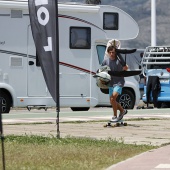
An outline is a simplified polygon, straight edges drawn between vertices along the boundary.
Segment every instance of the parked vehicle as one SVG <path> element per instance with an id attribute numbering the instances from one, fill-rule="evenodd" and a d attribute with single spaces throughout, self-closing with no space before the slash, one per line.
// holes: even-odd
<path id="1" fill-rule="evenodd" d="M 161 104 L 166 104 L 169 108 L 170 104 L 170 47 L 168 46 L 157 46 L 153 47 L 147 47 L 145 50 L 142 62 L 142 66 L 143 74 L 146 78 L 147 82 L 149 76 L 158 76 L 159 78 L 161 89 L 160 93 L 158 94 L 157 101 L 157 107 L 159 108 L 163 105 Z M 146 87 L 145 85 L 144 90 L 144 94 L 142 98 L 142 99 L 145 103 L 147 102 Z M 151 99 L 150 103 L 153 103 L 152 93 L 151 95 Z"/>
<path id="2" fill-rule="evenodd" d="M 70 3 L 58 3 L 59 31 L 59 38 L 60 76 L 60 107 L 71 107 L 72 111 L 87 110 L 91 107 L 102 105 L 110 106 L 108 95 L 96 86 L 96 81 L 93 76 L 102 62 L 107 43 L 111 39 L 121 39 L 125 40 L 134 39 L 138 35 L 139 29 L 137 24 L 132 17 L 117 7 L 104 5 L 93 5 Z M 0 95 L 2 98 L 2 110 L 4 113 L 8 113 L 11 107 L 27 107 L 28 109 L 32 107 L 41 107 L 45 108 L 55 106 L 55 103 L 49 93 L 44 80 L 37 56 L 30 25 L 28 6 L 28 2 L 26 1 L 12 0 L 14 1 L 6 0 L 0 2 L 0 21 L 1 25 L 0 32 Z M 138 84 L 134 77 L 129 77 L 125 79 L 125 86 L 123 89 L 123 93 L 119 99 L 120 103 L 126 108 L 131 109 L 139 102 L 140 96 Z"/>

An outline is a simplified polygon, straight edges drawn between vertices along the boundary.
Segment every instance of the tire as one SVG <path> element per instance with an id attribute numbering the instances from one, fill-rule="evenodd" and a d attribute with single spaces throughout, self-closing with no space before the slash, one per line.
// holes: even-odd
<path id="1" fill-rule="evenodd" d="M 162 102 L 157 102 L 157 108 L 161 108 L 162 106 Z"/>
<path id="2" fill-rule="evenodd" d="M 0 103 L 1 101 L 0 107 L 2 108 L 0 108 L 3 114 L 4 113 L 9 113 L 10 111 L 11 102 L 10 98 L 5 92 L 1 91 L 0 92 L 0 96 L 1 98 Z"/>
<path id="3" fill-rule="evenodd" d="M 87 107 L 71 107 L 71 110 L 74 111 L 87 111 L 91 108 Z"/>
<path id="4" fill-rule="evenodd" d="M 122 93 L 119 97 L 118 95 L 117 102 L 125 109 L 133 109 L 135 104 L 135 97 L 133 93 L 129 90 L 128 89 L 124 89 L 123 88 Z"/>

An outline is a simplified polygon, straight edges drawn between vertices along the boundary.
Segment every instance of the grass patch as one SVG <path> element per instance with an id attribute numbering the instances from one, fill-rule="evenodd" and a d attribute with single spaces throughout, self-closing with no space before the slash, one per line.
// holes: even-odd
<path id="1" fill-rule="evenodd" d="M 108 120 L 90 120 L 86 121 L 71 121 L 59 122 L 62 123 L 73 123 L 77 124 L 86 123 L 96 123 L 105 122 L 106 123 L 110 121 Z M 166 118 L 131 118 L 125 119 L 127 118 L 123 119 L 125 122 L 128 121 L 140 121 L 155 120 L 170 120 Z"/>
<path id="2" fill-rule="evenodd" d="M 88 123 L 97 123 L 104 122 L 106 123 L 110 121 L 108 120 L 85 120 L 87 121 L 82 120 L 78 121 L 80 120 L 76 121 L 64 121 L 59 123 L 62 124 L 60 123 L 67 124 L 73 123 L 75 124 Z M 127 121 L 140 121 L 155 120 L 170 120 L 170 119 L 164 118 L 130 118 L 128 119 L 124 119 L 125 123 Z M 41 124 L 57 124 L 53 122 L 34 122 L 32 123 L 6 123 L 3 125 L 33 125 L 38 124 L 36 125 Z"/>
<path id="3" fill-rule="evenodd" d="M 141 121 L 154 120 L 169 120 L 165 118 L 132 118 L 130 119 L 125 119 L 125 121 Z"/>
<path id="4" fill-rule="evenodd" d="M 4 142 L 5 148 L 6 170 L 68 170 L 97 170 L 104 169 L 116 163 L 124 160 L 133 156 L 152 149 L 157 147 L 149 145 L 140 145 L 124 144 L 123 141 L 118 141 L 110 139 L 106 140 L 100 140 L 85 138 L 76 138 L 72 137 L 62 138 L 58 139 L 54 137 L 29 136 L 19 136 L 9 135 L 11 136 L 6 136 Z M 2 168 L 2 163 L 0 160 L 0 165 Z M 1 155 L 0 154 L 0 159 L 2 160 Z"/>
<path id="5" fill-rule="evenodd" d="M 55 124 L 52 122 L 34 122 L 32 123 L 4 123 L 4 125 L 35 125 L 48 124 Z"/>

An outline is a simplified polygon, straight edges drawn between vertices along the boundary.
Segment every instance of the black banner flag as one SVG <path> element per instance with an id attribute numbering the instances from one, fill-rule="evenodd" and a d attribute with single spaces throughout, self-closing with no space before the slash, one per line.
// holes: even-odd
<path id="1" fill-rule="evenodd" d="M 49 91 L 55 102 L 57 102 L 57 92 L 56 94 L 57 86 L 57 79 L 59 74 L 57 73 L 59 65 L 59 61 L 58 59 L 59 57 L 57 52 L 58 42 L 56 38 L 57 34 L 58 26 L 58 1 L 56 0 L 29 0 L 28 2 L 31 27 L 34 41 L 35 43 L 36 49 L 44 77 Z"/>

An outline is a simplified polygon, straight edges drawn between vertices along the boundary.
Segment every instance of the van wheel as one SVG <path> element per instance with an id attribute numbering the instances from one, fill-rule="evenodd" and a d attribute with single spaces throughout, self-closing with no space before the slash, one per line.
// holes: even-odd
<path id="1" fill-rule="evenodd" d="M 1 108 L 0 108 L 3 114 L 4 113 L 9 113 L 10 111 L 10 103 L 11 103 L 10 99 L 8 95 L 2 91 L 1 90 L 0 95 L 1 99 L 0 100 L 1 104 L 0 105 Z"/>
<path id="2" fill-rule="evenodd" d="M 74 111 L 88 111 L 89 109 L 89 107 L 71 107 L 71 110 Z"/>
<path id="3" fill-rule="evenodd" d="M 162 102 L 157 102 L 157 108 L 161 108 L 162 106 Z"/>
<path id="4" fill-rule="evenodd" d="M 125 89 L 123 89 L 122 92 L 123 93 L 119 96 L 118 96 L 117 100 L 120 105 L 121 103 L 121 106 L 125 109 L 133 109 L 135 104 L 135 97 L 133 93 L 129 90 Z"/>

